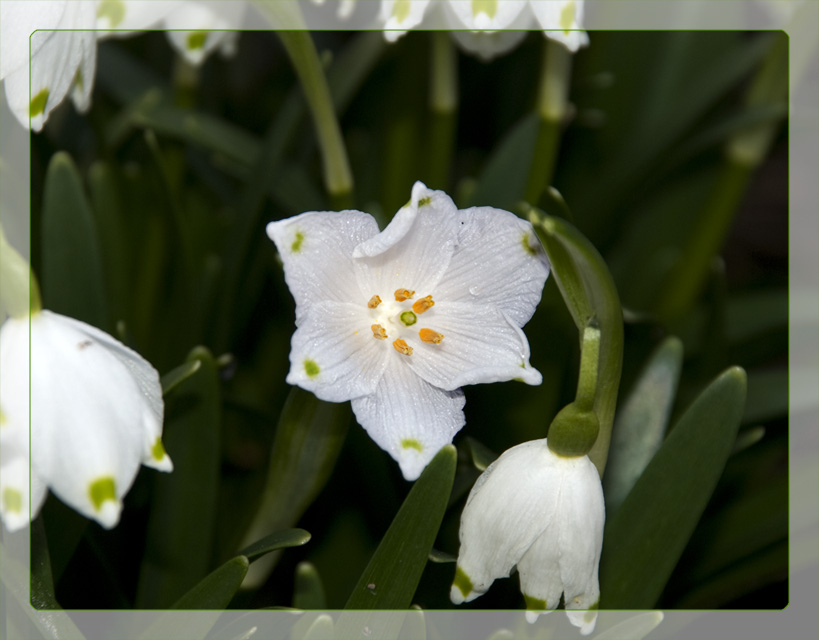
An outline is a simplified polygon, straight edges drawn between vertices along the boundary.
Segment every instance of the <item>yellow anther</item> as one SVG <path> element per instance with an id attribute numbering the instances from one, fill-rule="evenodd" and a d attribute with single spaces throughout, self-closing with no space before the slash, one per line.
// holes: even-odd
<path id="1" fill-rule="evenodd" d="M 443 341 L 444 335 L 431 329 L 427 328 L 422 328 L 419 332 L 419 336 L 422 341 L 426 343 L 430 343 L 439 344 Z"/>
<path id="2" fill-rule="evenodd" d="M 419 315 L 424 313 L 430 308 L 434 306 L 435 302 L 433 300 L 431 294 L 425 297 L 418 300 L 412 305 L 412 309 L 415 313 Z"/>
<path id="3" fill-rule="evenodd" d="M 393 347 L 400 353 L 407 356 L 411 355 L 413 351 L 412 347 L 408 346 L 405 340 L 402 339 L 398 339 L 393 342 Z"/>
<path id="4" fill-rule="evenodd" d="M 374 309 L 380 305 L 382 301 L 379 295 L 373 295 L 370 300 L 369 300 L 367 305 L 369 309 Z"/>
<path id="5" fill-rule="evenodd" d="M 415 292 L 407 289 L 398 289 L 394 292 L 395 300 L 401 302 L 411 298 L 414 296 Z"/>
<path id="6" fill-rule="evenodd" d="M 380 340 L 387 339 L 388 336 L 385 329 L 379 324 L 372 324 L 371 327 L 374 337 Z"/>

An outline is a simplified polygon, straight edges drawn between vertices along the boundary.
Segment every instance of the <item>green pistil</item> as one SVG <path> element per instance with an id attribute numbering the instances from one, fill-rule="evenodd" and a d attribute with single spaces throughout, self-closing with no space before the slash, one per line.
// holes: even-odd
<path id="1" fill-rule="evenodd" d="M 417 317 L 415 313 L 411 311 L 406 311 L 400 314 L 400 319 L 405 326 L 410 326 L 414 325 L 417 321 Z"/>
<path id="2" fill-rule="evenodd" d="M 35 117 L 43 113 L 44 113 L 49 95 L 49 89 L 44 88 L 31 100 L 30 107 L 30 116 Z"/>
<path id="3" fill-rule="evenodd" d="M 401 442 L 401 447 L 404 449 L 414 449 L 419 452 L 423 452 L 423 446 L 418 440 L 414 439 L 403 439 Z"/>
<path id="4" fill-rule="evenodd" d="M 318 364 L 314 361 L 309 359 L 305 359 L 303 364 L 306 373 L 311 379 L 316 377 L 320 372 L 320 368 Z"/>
<path id="5" fill-rule="evenodd" d="M 295 239 L 291 245 L 291 249 L 294 254 L 300 251 L 304 240 L 304 236 L 302 232 L 296 232 Z"/>
<path id="6" fill-rule="evenodd" d="M 100 511 L 103 504 L 109 500 L 116 502 L 116 496 L 115 481 L 113 477 L 109 476 L 104 476 L 89 484 L 89 493 L 92 503 L 97 511 Z"/>
<path id="7" fill-rule="evenodd" d="M 469 577 L 459 565 L 456 569 L 455 576 L 453 582 L 453 586 L 458 587 L 465 599 L 473 591 L 473 583 Z"/>
<path id="8" fill-rule="evenodd" d="M 195 50 L 202 49 L 208 36 L 208 31 L 198 31 L 188 35 L 187 42 L 187 48 L 190 50 Z"/>

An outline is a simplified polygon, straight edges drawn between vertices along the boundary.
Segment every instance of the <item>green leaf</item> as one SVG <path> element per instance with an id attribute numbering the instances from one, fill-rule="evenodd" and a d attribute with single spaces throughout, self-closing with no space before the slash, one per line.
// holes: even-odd
<path id="1" fill-rule="evenodd" d="M 137 606 L 141 608 L 165 608 L 205 575 L 212 566 L 214 534 L 220 467 L 221 393 L 216 363 L 206 348 L 198 347 L 191 352 L 187 362 L 201 361 L 200 369 L 178 387 L 167 406 L 163 443 L 174 465 L 173 473 L 155 475 L 153 505 L 148 524 L 146 548 L 142 563 L 137 594 Z"/>
<path id="2" fill-rule="evenodd" d="M 789 371 L 785 369 L 774 369 L 770 370 L 757 370 L 749 372 L 748 379 L 748 398 L 742 423 L 757 423 L 787 416 L 789 404 Z"/>
<path id="3" fill-rule="evenodd" d="M 496 459 L 498 458 L 498 454 L 493 451 L 480 442 L 471 437 L 467 436 L 465 440 L 470 452 L 473 464 L 475 468 L 482 472 Z"/>
<path id="4" fill-rule="evenodd" d="M 446 445 L 432 460 L 415 483 L 356 585 L 346 604 L 344 609 L 407 609 L 410 605 L 443 517 L 454 477 L 457 455 L 453 445 Z"/>
<path id="5" fill-rule="evenodd" d="M 40 279 L 44 306 L 51 310 L 86 322 L 104 330 L 110 329 L 99 240 L 94 219 L 83 189 L 81 176 L 68 153 L 58 152 L 52 158 L 46 174 L 43 202 L 42 223 L 42 271 Z"/>
<path id="6" fill-rule="evenodd" d="M 704 390 L 678 421 L 614 516 L 606 524 L 600 568 L 601 608 L 653 608 L 704 510 L 720 476 L 734 443 L 744 407 L 746 391 L 746 374 L 741 368 L 733 367 L 723 373 Z"/>
<path id="7" fill-rule="evenodd" d="M 199 370 L 201 366 L 201 360 L 200 359 L 190 360 L 175 368 L 161 377 L 160 381 L 162 388 L 163 396 L 167 394 Z"/>
<path id="8" fill-rule="evenodd" d="M 311 537 L 310 533 L 302 529 L 287 529 L 289 530 L 279 531 L 269 535 L 246 547 L 239 552 L 239 555 L 245 556 L 252 562 L 265 555 L 275 550 L 303 545 L 307 543 Z"/>
<path id="9" fill-rule="evenodd" d="M 513 207 L 524 198 L 528 176 L 538 132 L 539 120 L 536 114 L 532 113 L 525 117 L 510 131 L 493 152 L 480 176 L 477 188 L 470 195 L 467 206 L 494 206 L 508 209 Z"/>
<path id="10" fill-rule="evenodd" d="M 170 608 L 178 610 L 215 609 L 225 609 L 239 589 L 249 567 L 249 561 L 247 557 L 241 555 L 231 559 L 209 574 L 174 603 Z"/>
<path id="11" fill-rule="evenodd" d="M 349 405 L 323 402 L 307 391 L 295 387 L 291 390 L 281 414 L 271 452 L 266 481 L 255 517 L 244 538 L 246 544 L 269 533 L 293 526 L 325 485 L 334 466 L 347 432 L 350 418 Z M 248 575 L 248 585 L 257 586 L 266 579 L 276 560 L 276 556 L 270 556 L 253 565 Z"/>
<path id="12" fill-rule="evenodd" d="M 295 582 L 293 600 L 293 607 L 299 609 L 308 610 L 312 609 L 317 610 L 321 610 L 326 608 L 326 599 L 323 585 L 317 569 L 312 563 L 306 562 L 302 562 L 297 565 L 295 575 Z"/>
<path id="13" fill-rule="evenodd" d="M 31 594 L 30 598 L 31 606 L 36 609 L 62 609 L 56 599 L 47 540 L 42 517 L 35 519 L 31 524 L 30 530 L 31 576 Z"/>
<path id="14" fill-rule="evenodd" d="M 588 455 L 602 476 L 606 463 L 620 380 L 623 349 L 623 317 L 617 291 L 608 268 L 596 248 L 571 224 L 559 218 L 548 216 L 532 207 L 528 215 L 552 265 L 552 274 L 582 339 L 586 327 L 594 323 L 600 331 L 598 375 L 594 398 L 594 410 L 598 417 L 600 428 L 597 440 Z"/>
<path id="15" fill-rule="evenodd" d="M 683 347 L 681 341 L 674 337 L 668 337 L 654 352 L 644 367 L 628 396 L 622 404 L 615 421 L 606 472 L 603 478 L 607 515 L 611 517 L 625 498 L 663 441 L 675 398 L 683 360 Z"/>

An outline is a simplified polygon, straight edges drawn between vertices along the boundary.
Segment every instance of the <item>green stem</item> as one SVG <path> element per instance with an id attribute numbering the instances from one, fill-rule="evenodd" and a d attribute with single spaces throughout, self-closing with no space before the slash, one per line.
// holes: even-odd
<path id="1" fill-rule="evenodd" d="M 595 324 L 591 324 L 584 329 L 582 338 L 580 367 L 575 404 L 581 409 L 589 411 L 593 409 L 598 380 L 598 374 L 600 355 L 601 331 Z"/>
<path id="2" fill-rule="evenodd" d="M 42 306 L 38 283 L 26 260 L 9 244 L 1 227 L 0 228 L 0 305 L 11 317 L 22 318 L 41 310 Z"/>
<path id="3" fill-rule="evenodd" d="M 548 38 L 544 40 L 544 58 L 540 81 L 537 109 L 540 120 L 534 155 L 526 188 L 526 201 L 536 205 L 545 188 L 551 184 L 561 133 L 561 128 L 567 112 L 569 91 L 571 76 L 572 54 L 561 44 Z"/>
<path id="4" fill-rule="evenodd" d="M 429 102 L 430 116 L 430 127 L 427 184 L 432 188 L 446 189 L 448 187 L 456 129 L 456 116 L 458 105 L 458 79 L 457 52 L 449 34 L 444 31 L 433 31 L 431 37 L 430 98 Z"/>
<path id="5" fill-rule="evenodd" d="M 353 179 L 339 124 L 334 111 L 329 89 L 316 48 L 309 32 L 301 31 L 279 31 L 277 33 L 294 67 L 301 84 L 316 127 L 319 145 L 322 154 L 324 182 L 331 198 L 338 204 L 344 204 L 352 199 Z M 267 3 L 259 3 L 259 7 L 265 7 Z"/>

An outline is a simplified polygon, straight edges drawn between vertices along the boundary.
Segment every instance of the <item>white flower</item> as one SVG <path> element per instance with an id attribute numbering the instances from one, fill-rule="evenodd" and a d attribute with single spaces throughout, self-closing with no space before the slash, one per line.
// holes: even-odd
<path id="1" fill-rule="evenodd" d="M 553 453 L 544 439 L 522 443 L 506 451 L 479 477 L 469 496 L 461 518 L 459 558 L 450 597 L 454 604 L 470 601 L 486 592 L 496 578 L 507 577 L 516 565 L 520 576 L 520 586 L 527 603 L 527 617 L 532 623 L 540 611 L 556 608 L 563 593 L 569 619 L 585 635 L 593 631 L 599 594 L 598 571 L 605 518 L 603 493 L 598 472 L 587 456 L 563 457 Z"/>
<path id="2" fill-rule="evenodd" d="M 459 211 L 445 192 L 429 190 L 418 181 L 413 187 L 411 200 L 381 233 L 373 217 L 357 211 L 311 212 L 268 224 L 267 231 L 283 258 L 286 281 L 296 302 L 296 331 L 292 339 L 288 382 L 313 392 L 321 399 L 334 402 L 350 400 L 357 419 L 376 443 L 397 459 L 406 479 L 415 479 L 439 449 L 449 443 L 464 423 L 462 385 L 516 379 L 539 385 L 542 376 L 529 364 L 529 345 L 521 329 L 534 313 L 550 268 L 529 224 L 508 212 L 483 206 Z"/>
<path id="3" fill-rule="evenodd" d="M 141 464 L 170 472 L 173 466 L 161 443 L 163 411 L 162 393 L 157 372 L 145 359 L 104 332 L 79 321 L 43 309 L 29 318 L 9 318 L 0 329 L 0 411 L 0 445 L 3 451 L 0 460 L 0 515 L 8 530 L 20 529 L 29 522 L 29 504 L 34 518 L 46 496 L 46 486 L 71 507 L 109 529 L 118 523 L 122 498 L 129 489 Z M 30 366 L 31 488 L 28 484 L 29 440 L 29 361 Z"/>
<path id="4" fill-rule="evenodd" d="M 588 36 L 581 28 L 583 17 L 583 0 L 437 0 L 431 3 L 427 0 L 382 0 L 379 14 L 387 41 L 394 41 L 409 30 L 420 26 L 427 14 L 439 9 L 445 23 L 460 46 L 467 51 L 487 60 L 508 52 L 520 43 L 531 29 L 541 28 L 545 36 L 560 42 L 573 52 L 588 44 Z"/>

